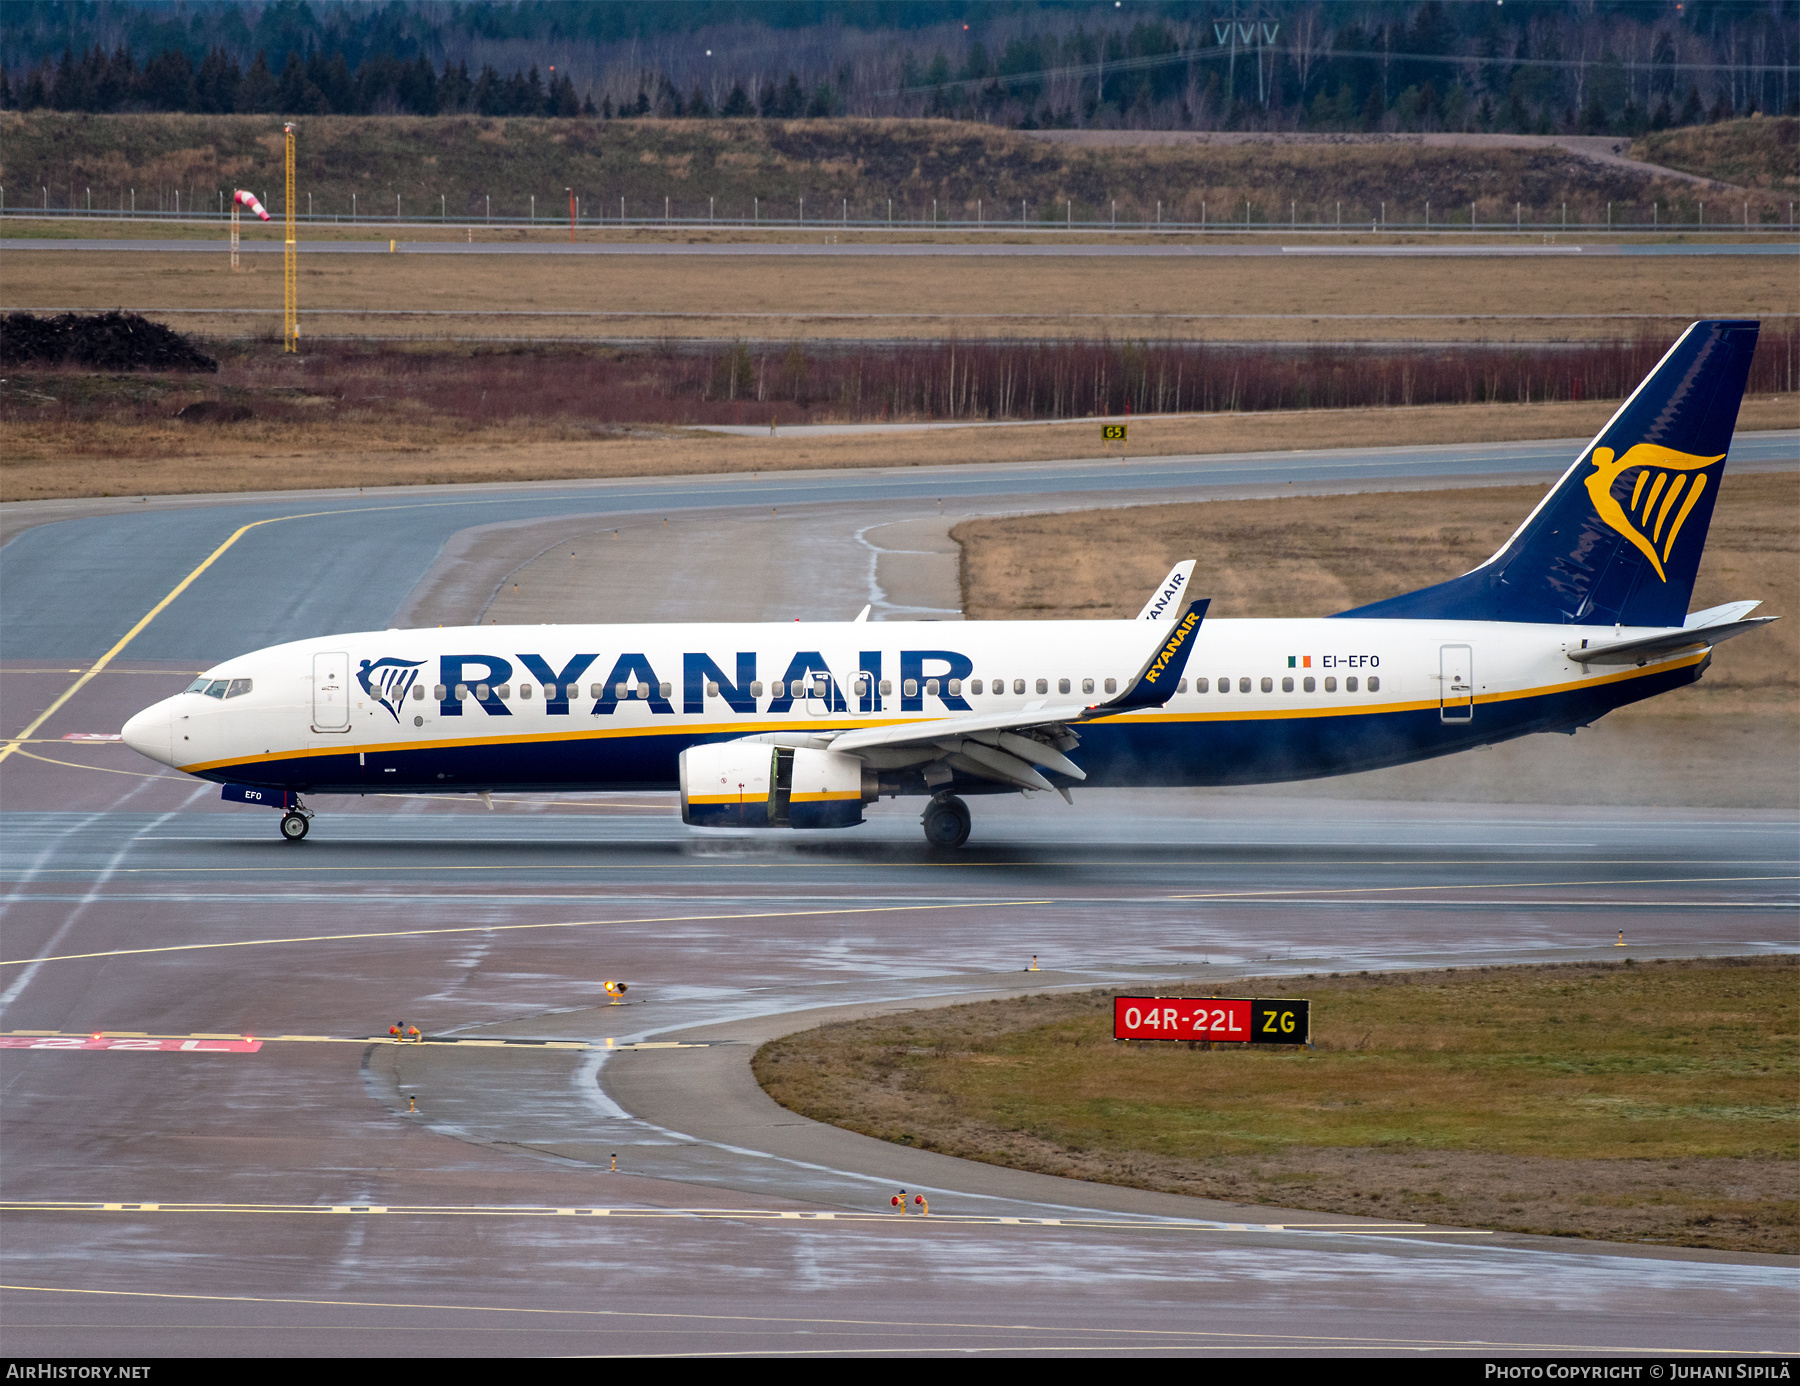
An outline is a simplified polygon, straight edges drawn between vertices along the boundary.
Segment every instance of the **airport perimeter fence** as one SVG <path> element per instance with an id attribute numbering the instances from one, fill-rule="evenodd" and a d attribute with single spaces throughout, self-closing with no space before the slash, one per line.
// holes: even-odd
<path id="1" fill-rule="evenodd" d="M 855 206 L 847 198 L 809 210 L 806 202 L 778 206 L 757 199 L 744 209 L 663 198 L 661 208 L 624 198 L 576 198 L 572 214 L 567 201 L 533 200 L 523 212 L 497 212 L 479 197 L 452 214 L 442 193 L 438 213 L 407 211 L 404 197 L 395 197 L 392 213 L 372 202 L 331 211 L 309 205 L 294 220 L 308 228 L 562 230 L 732 230 L 818 232 L 1034 233 L 1232 235 L 1267 233 L 1304 234 L 1689 233 L 1762 233 L 1800 230 L 1800 203 L 1767 195 L 1651 204 L 1616 202 L 1584 206 L 1483 203 L 1352 202 L 1264 204 L 1243 200 L 1226 205 L 1191 196 L 1155 206 L 1088 205 L 1065 199 L 1051 204 L 1010 203 Z M 228 190 L 161 190 L 139 207 L 135 190 L 105 190 L 97 203 L 92 189 L 71 189 L 66 200 L 54 201 L 47 186 L 37 199 L 11 203 L 0 185 L 0 218 L 42 218 L 222 225 L 228 220 Z M 278 225 L 283 215 L 259 192 Z"/>

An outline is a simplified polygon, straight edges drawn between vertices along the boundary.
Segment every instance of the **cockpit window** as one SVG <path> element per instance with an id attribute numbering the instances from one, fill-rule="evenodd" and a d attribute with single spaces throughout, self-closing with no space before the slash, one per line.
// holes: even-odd
<path id="1" fill-rule="evenodd" d="M 205 693 L 211 681 L 208 676 L 202 675 L 186 688 L 183 692 L 192 693 Z"/>
<path id="2" fill-rule="evenodd" d="M 229 680 L 217 679 L 211 681 L 208 687 L 204 690 L 207 696 L 215 698 L 223 698 L 229 685 Z"/>
<path id="3" fill-rule="evenodd" d="M 251 692 L 253 685 L 253 680 L 246 678 L 231 679 L 224 695 L 227 698 L 234 698 Z"/>

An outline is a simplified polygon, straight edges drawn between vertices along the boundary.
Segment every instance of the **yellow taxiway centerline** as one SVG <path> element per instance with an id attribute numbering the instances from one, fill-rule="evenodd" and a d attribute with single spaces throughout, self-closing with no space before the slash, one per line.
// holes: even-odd
<path id="1" fill-rule="evenodd" d="M 673 1041 L 647 1041 L 620 1045 L 610 1038 L 602 1040 L 529 1040 L 481 1038 L 425 1038 L 418 1040 L 399 1040 L 387 1035 L 348 1037 L 316 1035 L 263 1035 L 199 1033 L 186 1035 L 107 1031 L 67 1032 L 39 1030 L 12 1030 L 0 1034 L 12 1038 L 98 1040 L 119 1039 L 146 1039 L 176 1041 L 255 1041 L 263 1044 L 287 1043 L 342 1044 L 348 1045 L 397 1044 L 416 1047 L 508 1048 L 530 1050 L 594 1050 L 627 1051 L 708 1048 L 711 1044 Z"/>

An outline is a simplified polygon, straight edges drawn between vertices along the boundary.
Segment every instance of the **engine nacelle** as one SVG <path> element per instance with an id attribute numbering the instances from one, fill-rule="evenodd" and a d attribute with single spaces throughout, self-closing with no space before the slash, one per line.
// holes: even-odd
<path id="1" fill-rule="evenodd" d="M 877 798 L 877 777 L 854 756 L 815 749 L 782 747 L 748 742 L 725 742 L 690 747 L 680 755 L 682 821 L 693 826 L 814 829 L 853 826 L 863 822 L 862 805 Z"/>

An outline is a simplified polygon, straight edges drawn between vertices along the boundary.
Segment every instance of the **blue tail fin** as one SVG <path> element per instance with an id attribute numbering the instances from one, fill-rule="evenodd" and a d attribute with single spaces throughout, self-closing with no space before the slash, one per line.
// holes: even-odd
<path id="1" fill-rule="evenodd" d="M 1455 619 L 1600 625 L 1681 626 L 1687 610 L 1759 331 L 1756 321 L 1701 321 L 1682 335 L 1501 550 L 1474 571 L 1435 586 L 1337 614 L 1347 618 Z"/>

